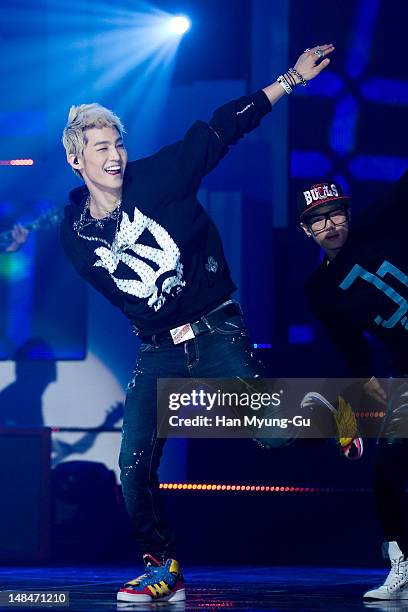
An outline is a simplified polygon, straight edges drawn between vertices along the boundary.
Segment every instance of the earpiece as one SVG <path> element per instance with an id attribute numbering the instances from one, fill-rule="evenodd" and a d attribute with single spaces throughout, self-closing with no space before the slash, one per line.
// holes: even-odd
<path id="1" fill-rule="evenodd" d="M 74 164 L 77 165 L 78 165 L 79 161 L 77 157 L 75 157 L 73 161 Z"/>

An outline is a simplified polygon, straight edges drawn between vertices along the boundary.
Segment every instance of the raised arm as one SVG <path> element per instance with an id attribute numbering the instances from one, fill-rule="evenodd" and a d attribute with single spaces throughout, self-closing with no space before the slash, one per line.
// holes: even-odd
<path id="1" fill-rule="evenodd" d="M 306 49 L 299 57 L 294 67 L 288 70 L 285 74 L 278 77 L 278 80 L 263 89 L 269 100 L 272 106 L 286 93 L 290 93 L 290 90 L 297 85 L 305 85 L 311 80 L 317 76 L 329 65 L 330 61 L 329 55 L 334 51 L 334 47 L 331 43 L 324 45 L 320 45 L 310 49 Z M 290 89 L 286 86 L 289 85 Z"/>
<path id="2" fill-rule="evenodd" d="M 187 190 L 198 189 L 202 178 L 212 170 L 225 155 L 228 151 L 230 146 L 257 127 L 262 119 L 281 98 L 299 84 L 306 85 L 307 81 L 314 78 L 329 65 L 330 60 L 327 56 L 334 51 L 334 45 L 320 45 L 302 53 L 294 67 L 278 77 L 277 81 L 250 95 L 241 97 L 222 106 L 217 109 L 208 123 L 201 121 L 196 121 L 187 132 L 182 140 L 161 150 L 157 155 L 161 163 L 175 171 L 179 182 L 178 186 Z"/>

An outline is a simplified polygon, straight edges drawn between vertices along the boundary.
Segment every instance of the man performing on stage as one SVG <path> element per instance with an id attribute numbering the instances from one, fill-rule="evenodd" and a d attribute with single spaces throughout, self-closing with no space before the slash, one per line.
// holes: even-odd
<path id="1" fill-rule="evenodd" d="M 265 89 L 231 102 L 217 109 L 209 123 L 196 121 L 180 141 L 164 148 L 151 157 L 128 163 L 123 141 L 123 127 L 119 118 L 109 110 L 97 104 L 86 104 L 71 108 L 63 137 L 68 163 L 86 184 L 72 191 L 61 228 L 61 236 L 64 249 L 78 272 L 127 316 L 142 341 L 139 359 L 127 393 L 120 458 L 121 478 L 126 505 L 137 541 L 144 554 L 145 574 L 125 584 L 118 594 L 118 600 L 139 603 L 155 601 L 184 601 L 185 595 L 182 575 L 175 557 L 174 537 L 163 515 L 157 474 L 164 441 L 156 436 L 156 379 L 162 377 L 253 377 L 261 374 L 260 366 L 254 357 L 239 305 L 230 298 L 236 288 L 231 279 L 217 229 L 197 200 L 196 195 L 203 177 L 215 167 L 231 145 L 255 128 L 276 102 L 298 84 L 314 78 L 329 64 L 328 56 L 335 48 L 331 45 L 323 45 L 303 52 L 294 67 Z"/>
<path id="2" fill-rule="evenodd" d="M 406 227 L 408 220 L 408 172 L 406 172 L 386 198 L 364 210 L 360 218 L 351 221 L 350 198 L 345 196 L 337 182 L 325 182 L 308 186 L 298 196 L 300 224 L 306 235 L 311 238 L 323 249 L 325 256 L 320 266 L 307 282 L 305 290 L 313 312 L 323 325 L 346 361 L 352 376 L 367 378 L 364 391 L 374 400 L 388 406 L 381 438 L 378 442 L 375 477 L 375 492 L 377 509 L 385 539 L 384 549 L 391 561 L 391 570 L 383 585 L 366 593 L 365 599 L 408 599 L 408 537 L 405 498 L 405 489 L 408 473 L 408 441 L 407 437 L 408 409 L 408 372 L 408 258 L 406 246 Z M 367 334 L 378 340 L 390 354 L 394 365 L 377 373 L 372 362 L 372 350 Z M 395 376 L 384 390 L 375 375 L 384 377 Z"/>

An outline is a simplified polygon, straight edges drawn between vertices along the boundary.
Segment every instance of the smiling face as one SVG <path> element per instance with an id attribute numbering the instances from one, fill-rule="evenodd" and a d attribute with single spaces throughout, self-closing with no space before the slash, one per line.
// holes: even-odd
<path id="1" fill-rule="evenodd" d="M 302 229 L 308 237 L 312 237 L 317 244 L 324 250 L 329 259 L 333 259 L 338 253 L 344 245 L 348 237 L 350 214 L 348 209 L 339 203 L 319 206 L 312 214 L 308 215 L 301 224 Z"/>
<path id="2" fill-rule="evenodd" d="M 68 160 L 73 169 L 79 171 L 89 190 L 98 190 L 120 195 L 122 187 L 124 174 L 127 162 L 127 153 L 124 147 L 123 140 L 116 128 L 112 127 L 88 128 L 85 133 L 85 145 L 81 156 L 70 155 Z"/>

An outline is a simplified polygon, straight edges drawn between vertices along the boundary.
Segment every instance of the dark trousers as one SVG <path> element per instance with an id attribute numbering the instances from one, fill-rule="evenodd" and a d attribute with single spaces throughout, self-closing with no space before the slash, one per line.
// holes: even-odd
<path id="1" fill-rule="evenodd" d="M 133 379 L 129 385 L 125 406 L 122 443 L 120 454 L 121 479 L 126 506 L 137 541 L 141 552 L 148 552 L 161 559 L 175 557 L 175 543 L 173 533 L 165 518 L 162 506 L 157 474 L 165 440 L 157 437 L 156 390 L 157 378 L 187 378 L 252 377 L 263 374 L 263 369 L 260 363 L 255 357 L 242 316 L 235 315 L 229 318 L 191 340 L 175 346 L 169 339 L 157 345 L 153 344 L 142 344 Z"/>
<path id="2" fill-rule="evenodd" d="M 398 437 L 402 435 L 408 436 L 408 379 L 391 380 L 389 386 L 387 414 L 382 438 L 378 439 L 375 469 L 374 490 L 378 514 L 385 541 L 396 541 L 406 557 L 408 557 L 408 510 L 406 496 L 406 488 L 408 480 L 408 437 Z"/>

